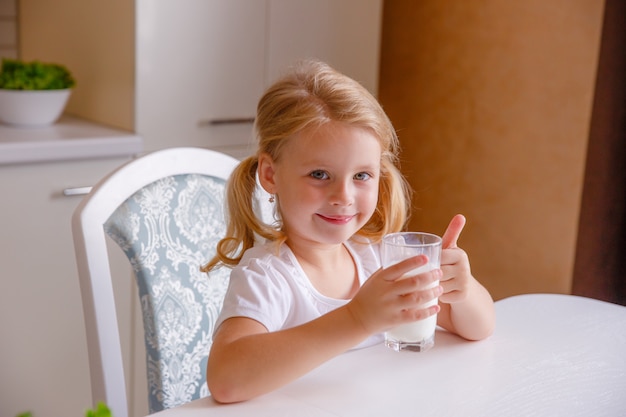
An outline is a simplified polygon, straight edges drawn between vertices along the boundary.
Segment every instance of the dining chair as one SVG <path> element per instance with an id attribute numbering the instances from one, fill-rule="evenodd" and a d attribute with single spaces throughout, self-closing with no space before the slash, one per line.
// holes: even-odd
<path id="1" fill-rule="evenodd" d="M 120 167 L 101 180 L 79 204 L 72 217 L 72 228 L 85 320 L 93 405 L 105 401 L 115 417 L 127 417 L 129 413 L 117 313 L 106 241 L 114 241 L 126 255 L 134 273 L 143 319 L 148 389 L 148 402 L 150 413 L 179 405 L 208 394 L 205 377 L 206 365 L 215 320 L 219 312 L 227 286 L 229 271 L 226 267 L 215 270 L 208 276 L 198 269 L 213 255 L 218 240 L 225 232 L 224 210 L 225 182 L 239 160 L 204 148 L 169 148 L 141 156 Z"/>

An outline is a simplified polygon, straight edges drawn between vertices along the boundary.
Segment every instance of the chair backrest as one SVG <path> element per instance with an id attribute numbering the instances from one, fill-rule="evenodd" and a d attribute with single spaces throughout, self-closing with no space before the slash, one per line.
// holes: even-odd
<path id="1" fill-rule="evenodd" d="M 226 290 L 229 270 L 218 269 L 208 277 L 198 269 L 214 253 L 217 241 L 225 232 L 224 209 L 225 181 L 239 161 L 229 156 L 200 148 L 170 148 L 145 155 L 122 166 L 100 181 L 82 201 L 74 212 L 72 226 L 87 335 L 93 402 L 105 401 L 116 417 L 128 417 L 128 406 L 117 317 L 105 234 L 114 240 L 126 254 L 134 271 L 138 287 L 144 326 L 150 413 L 172 407 L 209 394 L 205 382 L 206 361 L 210 346 L 214 323 Z"/>

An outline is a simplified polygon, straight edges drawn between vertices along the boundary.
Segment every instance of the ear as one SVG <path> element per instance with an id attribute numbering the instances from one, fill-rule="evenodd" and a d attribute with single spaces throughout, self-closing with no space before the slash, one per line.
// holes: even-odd
<path id="1" fill-rule="evenodd" d="M 276 168 L 275 163 L 272 159 L 269 154 L 265 153 L 261 153 L 258 158 L 258 166 L 257 170 L 260 183 L 264 190 L 270 194 L 276 194 L 275 172 Z"/>

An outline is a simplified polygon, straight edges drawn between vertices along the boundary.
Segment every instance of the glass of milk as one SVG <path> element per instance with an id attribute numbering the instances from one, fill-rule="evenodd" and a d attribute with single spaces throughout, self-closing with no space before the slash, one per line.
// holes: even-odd
<path id="1" fill-rule="evenodd" d="M 413 276 L 440 267 L 440 259 L 442 244 L 442 240 L 438 235 L 420 232 L 399 232 L 384 236 L 381 246 L 381 258 L 383 269 L 408 258 L 421 254 L 427 255 L 428 263 L 409 272 L 404 276 Z M 404 324 L 385 332 L 385 345 L 397 351 L 410 351 L 423 352 L 434 346 L 436 323 L 436 314 L 425 319 L 410 323 Z M 422 305 L 425 307 L 437 304 L 438 299 L 434 299 Z M 438 280 L 424 288 L 431 288 L 439 285 Z"/>

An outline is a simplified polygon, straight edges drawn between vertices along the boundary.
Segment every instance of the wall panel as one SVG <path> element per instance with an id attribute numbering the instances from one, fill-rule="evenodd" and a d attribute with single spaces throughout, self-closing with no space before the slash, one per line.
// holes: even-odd
<path id="1" fill-rule="evenodd" d="M 464 1 L 460 0 L 386 0 L 384 8 L 379 97 L 399 133 L 403 149 L 403 170 L 416 190 L 411 228 L 443 233 L 450 218 L 457 212 L 467 215 L 468 223 L 459 243 L 469 253 L 475 275 L 487 286 L 496 298 L 527 292 L 570 292 L 585 159 L 599 47 L 604 2 L 597 0 L 568 0 L 511 2 L 499 0 Z"/>

